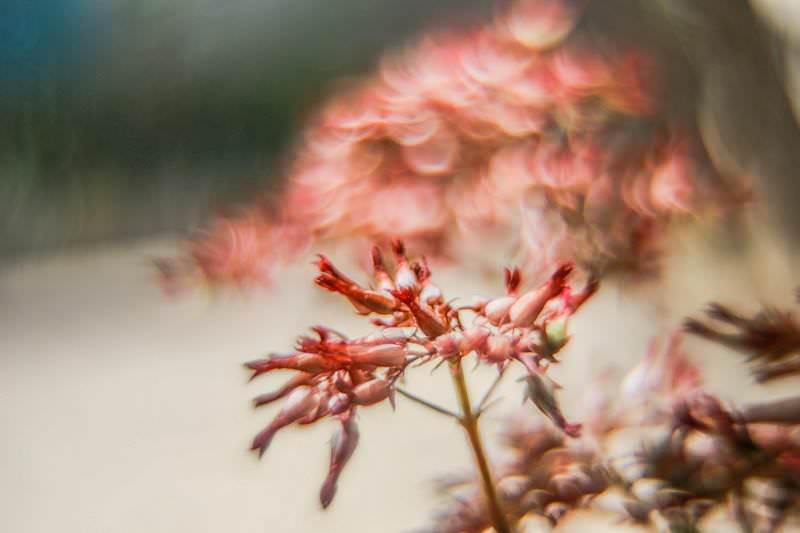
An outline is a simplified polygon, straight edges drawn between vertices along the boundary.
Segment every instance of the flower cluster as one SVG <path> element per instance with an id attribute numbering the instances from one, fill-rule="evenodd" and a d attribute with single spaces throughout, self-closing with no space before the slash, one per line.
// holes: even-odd
<path id="1" fill-rule="evenodd" d="M 448 253 L 448 242 L 476 240 L 491 228 L 518 232 L 528 272 L 544 272 L 565 259 L 597 271 L 618 268 L 645 270 L 655 268 L 667 222 L 705 208 L 722 207 L 742 198 L 713 168 L 695 130 L 689 125 L 679 126 L 659 109 L 658 73 L 646 51 L 571 34 L 581 13 L 574 3 L 560 0 L 518 0 L 486 26 L 427 35 L 409 49 L 385 57 L 376 73 L 329 100 L 308 126 L 286 172 L 286 189 L 280 198 L 262 202 L 235 216 L 221 217 L 189 244 L 188 255 L 177 263 L 177 271 L 195 270 L 207 281 L 244 283 L 263 278 L 271 266 L 311 240 L 358 236 L 385 244 L 398 237 L 432 253 Z"/>
<path id="2" fill-rule="evenodd" d="M 663 353 L 653 347 L 641 363 L 627 374 L 614 394 L 599 383 L 587 392 L 588 412 L 584 421 L 584 433 L 580 439 L 568 439 L 540 421 L 514 420 L 505 436 L 509 459 L 498 467 L 498 484 L 505 509 L 519 525 L 540 515 L 555 524 L 576 508 L 608 508 L 635 522 L 660 526 L 666 531 L 698 531 L 700 520 L 718 504 L 727 504 L 744 531 L 774 531 L 796 507 L 797 490 L 800 486 L 800 441 L 796 438 L 800 421 L 800 401 L 794 400 L 731 407 L 703 389 L 699 372 L 682 352 L 679 335 L 674 335 Z M 472 479 L 449 479 L 442 486 L 452 497 L 452 503 L 438 514 L 431 532 L 480 533 L 492 526 L 481 496 Z"/>
<path id="3" fill-rule="evenodd" d="M 309 424 L 326 417 L 336 418 L 340 424 L 332 441 L 330 467 L 320 495 L 322 506 L 327 507 L 334 496 L 338 476 L 359 442 L 355 414 L 357 409 L 385 401 L 394 402 L 395 391 L 422 402 L 396 385 L 409 367 L 433 363 L 448 363 L 452 369 L 459 368 L 462 357 L 473 354 L 483 363 L 496 366 L 501 375 L 512 362 L 520 363 L 527 371 L 528 398 L 565 434 L 577 438 L 581 425 L 567 422 L 555 398 L 556 384 L 548 377 L 547 370 L 568 340 L 567 325 L 569 318 L 598 287 L 593 280 L 578 292 L 567 282 L 572 267 L 563 265 L 540 287 L 523 291 L 519 269 L 506 270 L 506 294 L 493 299 L 479 298 L 469 306 L 454 307 L 446 302 L 439 288 L 434 284 L 425 259 L 409 261 L 403 244 L 398 241 L 393 244 L 393 265 L 388 265 L 378 247 L 372 248 L 373 278 L 370 286 L 362 285 L 343 274 L 325 256 L 319 255 L 316 285 L 345 297 L 359 314 L 371 316 L 377 331 L 365 337 L 351 338 L 323 326 L 312 327 L 314 334 L 301 336 L 290 354 L 272 354 L 265 358 L 245 363 L 253 377 L 278 369 L 292 370 L 296 374 L 279 389 L 255 398 L 256 407 L 284 400 L 279 413 L 253 440 L 252 449 L 263 455 L 278 430 L 293 424 Z"/>

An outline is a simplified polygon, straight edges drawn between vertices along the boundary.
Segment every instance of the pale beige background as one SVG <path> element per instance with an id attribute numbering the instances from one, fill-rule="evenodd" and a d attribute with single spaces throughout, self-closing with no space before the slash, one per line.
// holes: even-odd
<path id="1" fill-rule="evenodd" d="M 202 292 L 168 303 L 154 285 L 147 259 L 152 254 L 173 251 L 170 242 L 102 248 L 15 263 L 0 273 L 0 456 L 3 462 L 0 480 L 0 532 L 109 532 L 403 532 L 423 525 L 436 504 L 430 482 L 435 476 L 470 467 L 470 456 L 460 433 L 450 421 L 401 399 L 396 413 L 385 406 L 360 410 L 361 444 L 343 476 L 335 503 L 326 513 L 318 508 L 317 492 L 327 466 L 330 422 L 280 433 L 261 463 L 246 450 L 251 436 L 274 415 L 274 409 L 252 411 L 249 398 L 277 384 L 284 376 L 269 376 L 249 384 L 240 363 L 272 349 L 286 349 L 306 326 L 322 322 L 357 334 L 365 329 L 345 304 L 311 286 L 312 268 L 306 261 L 284 272 L 274 290 L 222 295 L 213 300 Z M 712 298 L 752 304 L 753 296 L 778 303 L 790 303 L 791 264 L 775 252 L 748 263 L 728 256 L 715 260 L 703 245 L 679 236 L 670 273 L 663 285 L 632 285 L 624 293 L 608 284 L 575 321 L 573 342 L 557 375 L 566 387 L 565 400 L 571 406 L 589 377 L 606 366 L 628 369 L 653 333 L 666 330 L 653 325 L 659 319 L 671 325 Z M 741 400 L 759 396 L 759 392 L 738 386 L 748 380 L 736 357 L 691 342 L 704 357 L 696 357 L 710 372 L 710 387 Z M 459 277 L 449 268 L 435 275 L 448 296 L 500 291 L 500 281 L 474 272 Z M 447 373 L 414 372 L 407 387 L 442 403 L 453 405 Z M 502 392 L 505 400 L 483 426 L 488 436 L 495 432 L 502 414 L 519 407 L 521 393 L 509 379 Z M 600 531 L 576 516 L 561 531 Z M 468 376 L 478 390 L 491 374 L 479 371 Z M 787 394 L 797 387 L 791 383 L 768 391 L 770 395 Z"/>

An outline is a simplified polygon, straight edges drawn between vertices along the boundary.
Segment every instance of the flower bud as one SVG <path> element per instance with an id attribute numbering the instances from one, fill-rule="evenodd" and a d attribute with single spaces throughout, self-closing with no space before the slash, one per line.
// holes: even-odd
<path id="1" fill-rule="evenodd" d="M 395 283 L 398 290 L 409 289 L 416 293 L 419 289 L 418 280 L 406 256 L 404 244 L 400 241 L 394 241 L 392 246 L 397 266 L 395 274 Z"/>
<path id="2" fill-rule="evenodd" d="M 365 406 L 377 403 L 389 398 L 392 392 L 392 388 L 390 383 L 382 379 L 376 379 L 360 384 L 353 389 L 353 399 L 356 404 Z"/>
<path id="3" fill-rule="evenodd" d="M 329 399 L 328 404 L 328 408 L 331 415 L 337 415 L 342 413 L 350 408 L 351 403 L 350 398 L 345 394 L 341 393 L 333 396 Z"/>
<path id="4" fill-rule="evenodd" d="M 449 330 L 449 325 L 441 320 L 429 306 L 420 303 L 414 292 L 407 288 L 401 290 L 395 291 L 394 295 L 406 305 L 413 316 L 416 324 L 425 335 L 432 339 L 444 334 Z"/>
<path id="5" fill-rule="evenodd" d="M 517 299 L 515 296 L 506 296 L 493 299 L 486 304 L 484 308 L 484 313 L 492 325 L 499 326 L 508 319 L 510 309 Z"/>
<path id="6" fill-rule="evenodd" d="M 419 297 L 422 302 L 428 305 L 432 305 L 439 304 L 443 303 L 443 295 L 441 289 L 436 285 L 432 283 L 428 282 L 424 286 L 420 293 Z"/>
<path id="7" fill-rule="evenodd" d="M 353 362 L 361 364 L 366 364 L 385 367 L 402 366 L 405 362 L 406 352 L 404 347 L 396 344 L 382 344 L 374 346 L 363 347 L 356 345 L 348 349 L 348 354 Z"/>
<path id="8" fill-rule="evenodd" d="M 542 413 L 546 416 L 559 428 L 566 434 L 572 437 L 576 437 L 580 436 L 581 425 L 569 423 L 565 418 L 561 411 L 555 395 L 557 384 L 546 375 L 537 372 L 531 374 L 526 378 L 527 386 L 526 394 Z"/>
<path id="9" fill-rule="evenodd" d="M 315 422 L 328 415 L 330 411 L 329 406 L 328 398 L 319 397 L 317 401 L 317 406 L 297 421 L 297 424 L 302 425 L 307 425 Z"/>
<path id="10" fill-rule="evenodd" d="M 515 343 L 507 335 L 495 334 L 487 336 L 484 349 L 481 355 L 484 360 L 491 362 L 502 362 L 507 360 L 512 356 L 515 351 Z"/>
<path id="11" fill-rule="evenodd" d="M 253 399 L 253 403 L 255 407 L 266 405 L 286 396 L 291 393 L 291 391 L 309 382 L 313 376 L 312 374 L 304 373 L 300 373 L 293 377 L 280 388 L 272 392 L 262 394 Z"/>
<path id="12" fill-rule="evenodd" d="M 378 344 L 406 344 L 407 336 L 403 329 L 398 327 L 387 327 L 381 331 L 367 336 L 357 341 L 358 344 L 369 344 L 373 345 Z"/>
<path id="13" fill-rule="evenodd" d="M 379 291 L 389 294 L 396 288 L 394 282 L 386 269 L 381 252 L 379 247 L 373 245 L 371 252 L 375 282 Z"/>
<path id="14" fill-rule="evenodd" d="M 254 438 L 251 447 L 252 450 L 258 450 L 259 457 L 261 457 L 270 444 L 275 433 L 282 428 L 299 420 L 317 408 L 319 404 L 319 396 L 309 387 L 303 386 L 295 389 L 289 394 L 280 411 L 268 426 Z"/>
<path id="15" fill-rule="evenodd" d="M 529 291 L 522 295 L 510 308 L 508 318 L 515 327 L 528 327 L 532 326 L 548 302 L 559 294 L 563 288 L 567 277 L 572 272 L 572 266 L 568 264 L 560 267 L 542 287 L 538 289 Z"/>
<path id="16" fill-rule="evenodd" d="M 256 377 L 261 374 L 277 369 L 284 369 L 297 370 L 313 374 L 322 372 L 332 370 L 336 367 L 336 362 L 319 354 L 299 352 L 299 353 L 288 355 L 271 354 L 268 358 L 245 363 L 246 367 L 254 371 L 251 379 Z"/>
<path id="17" fill-rule="evenodd" d="M 460 348 L 462 337 L 459 333 L 452 332 L 436 338 L 433 343 L 436 350 L 437 355 L 444 359 L 448 359 L 460 355 Z"/>
<path id="18" fill-rule="evenodd" d="M 353 386 L 352 379 L 349 372 L 341 371 L 334 374 L 333 379 L 333 383 L 337 390 L 344 393 L 348 393 L 352 390 Z"/>
<path id="19" fill-rule="evenodd" d="M 473 326 L 463 332 L 461 336 L 460 349 L 462 354 L 466 355 L 473 351 L 480 352 L 484 349 L 487 341 L 491 333 L 488 328 L 480 326 Z"/>
<path id="20" fill-rule="evenodd" d="M 545 325 L 544 336 L 546 347 L 550 354 L 554 354 L 566 345 L 569 339 L 567 329 L 568 321 L 568 317 L 564 315 L 548 321 Z"/>
<path id="21" fill-rule="evenodd" d="M 359 432 L 353 416 L 347 416 L 336 430 L 331 441 L 331 450 L 328 474 L 324 482 L 320 491 L 320 502 L 323 508 L 327 508 L 332 501 L 336 493 L 338 478 L 342 470 L 351 457 L 357 446 L 359 439 Z"/>
<path id="22" fill-rule="evenodd" d="M 515 327 L 531 327 L 548 301 L 554 296 L 547 286 L 545 288 L 529 291 L 518 298 L 508 310 L 508 318 Z"/>

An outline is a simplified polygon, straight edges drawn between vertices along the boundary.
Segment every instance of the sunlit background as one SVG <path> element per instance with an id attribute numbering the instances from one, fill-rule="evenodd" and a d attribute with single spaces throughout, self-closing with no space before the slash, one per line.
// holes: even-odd
<path id="1" fill-rule="evenodd" d="M 432 478 L 469 467 L 470 456 L 457 428 L 406 402 L 394 413 L 384 406 L 361 414 L 362 442 L 331 509 L 321 512 L 316 495 L 327 462 L 329 426 L 284 431 L 261 463 L 247 452 L 250 436 L 265 423 L 265 414 L 251 411 L 249 399 L 281 380 L 248 385 L 240 362 L 290 346 L 296 334 L 318 321 L 359 333 L 365 329 L 342 303 L 312 287 L 313 269 L 303 255 L 295 267 L 279 269 L 275 286 L 246 293 L 193 291 L 173 301 L 160 292 L 151 259 L 176 254 L 177 243 L 216 214 L 283 185 L 281 172 L 305 120 L 343 83 L 373 70 L 384 51 L 405 45 L 424 29 L 483 23 L 506 3 L 487 0 L 337 0 L 95 0 L 6 0 L 0 10 L 0 379 L 3 477 L 0 481 L 0 530 L 18 532 L 328 531 L 401 532 L 424 526 L 436 503 Z M 579 317 L 561 378 L 574 400 L 587 379 L 610 365 L 622 371 L 638 358 L 651 335 L 663 333 L 713 298 L 751 306 L 754 301 L 787 304 L 797 283 L 795 249 L 800 222 L 800 128 L 800 4 L 790 0 L 644 2 L 635 0 L 591 1 L 579 28 L 650 46 L 664 54 L 668 107 L 676 116 L 696 118 L 715 163 L 727 170 L 755 177 L 759 206 L 736 224 L 697 235 L 681 228 L 664 280 L 654 285 L 611 283 Z M 495 256 L 461 272 L 445 267 L 439 280 L 450 296 L 501 291 L 499 268 L 509 259 L 488 244 Z M 748 379 L 743 368 L 727 366 L 728 355 L 714 352 L 703 363 L 713 387 L 729 394 Z M 453 405 L 446 374 L 422 372 L 414 386 L 429 397 Z M 502 406 L 486 423 L 487 438 L 519 403 L 519 393 L 508 379 Z M 589 531 L 580 517 L 564 531 Z M 491 380 L 480 372 L 470 376 L 478 388 Z M 353 257 L 335 247 L 345 265 Z"/>

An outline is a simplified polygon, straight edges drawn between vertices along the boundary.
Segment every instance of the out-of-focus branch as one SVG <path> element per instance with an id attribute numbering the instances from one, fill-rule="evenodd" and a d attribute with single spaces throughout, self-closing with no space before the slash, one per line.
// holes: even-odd
<path id="1" fill-rule="evenodd" d="M 738 413 L 741 420 L 746 423 L 770 423 L 793 424 L 800 424 L 800 397 L 795 397 L 782 400 L 770 402 L 757 403 L 745 405 L 739 408 Z"/>

